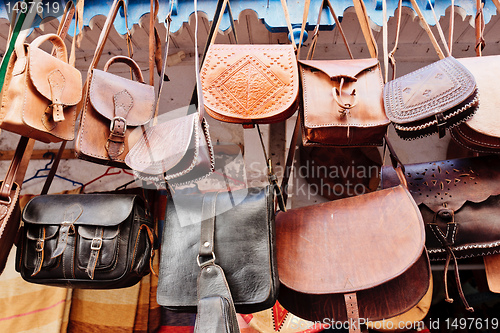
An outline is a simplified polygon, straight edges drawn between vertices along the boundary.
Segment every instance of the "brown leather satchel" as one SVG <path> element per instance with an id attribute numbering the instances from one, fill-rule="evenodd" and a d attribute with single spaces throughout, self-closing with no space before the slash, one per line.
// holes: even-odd
<path id="1" fill-rule="evenodd" d="M 405 173 L 409 189 L 419 207 L 426 225 L 426 246 L 431 260 L 444 261 L 446 268 L 452 259 L 455 263 L 455 272 L 459 291 L 462 296 L 456 259 L 484 256 L 500 253 L 500 226 L 497 222 L 500 210 L 500 156 L 485 156 L 405 165 Z M 386 188 L 395 184 L 398 179 L 396 174 L 388 167 L 384 167 L 382 173 L 382 187 Z M 468 306 L 463 297 L 464 303 Z"/>
<path id="2" fill-rule="evenodd" d="M 331 4 L 328 0 L 325 2 L 335 20 L 351 58 L 347 60 L 311 60 L 313 52 L 308 55 L 308 60 L 299 61 L 303 94 L 302 141 L 304 146 L 365 146 L 382 145 L 384 136 L 390 123 L 385 113 L 382 98 L 382 92 L 384 83 L 379 62 L 377 58 L 359 59 L 353 58 L 346 38 Z M 311 48 L 313 51 L 317 39 L 322 9 L 320 11 Z M 359 20 L 364 20 L 362 15 Z M 374 44 L 367 42 L 369 46 Z"/>
<path id="3" fill-rule="evenodd" d="M 53 33 L 38 37 L 30 44 L 17 43 L 9 62 L 2 93 L 0 112 L 0 128 L 47 143 L 74 139 L 75 123 L 77 114 L 76 105 L 80 102 L 82 94 L 82 85 L 80 72 L 68 63 L 66 47 L 62 39 Z M 55 46 L 55 56 L 40 49 L 40 45 L 48 40 Z"/>
<path id="4" fill-rule="evenodd" d="M 348 321 L 350 330 L 356 332 L 361 318 L 372 321 L 396 316 L 415 306 L 428 291 L 430 269 L 427 254 L 424 247 L 424 226 L 419 210 L 404 184 L 395 187 L 363 195 L 281 212 L 277 215 L 276 224 L 277 259 L 280 282 L 279 301 L 287 310 L 304 319 L 315 321 L 331 318 L 337 321 Z"/>
<path id="5" fill-rule="evenodd" d="M 135 135 L 131 135 L 134 129 L 149 122 L 153 116 L 154 106 L 154 87 L 144 83 L 142 73 L 137 63 L 129 57 L 123 56 L 116 56 L 108 60 L 103 71 L 96 69 L 113 22 L 120 7 L 127 8 L 123 0 L 115 0 L 108 15 L 100 36 L 99 41 L 87 74 L 80 126 L 75 144 L 75 150 L 79 158 L 100 164 L 110 165 L 122 168 L 128 168 L 124 160 L 129 150 L 139 138 L 140 132 Z M 130 67 L 137 81 L 133 81 L 107 72 L 110 65 L 119 62 L 123 63 Z"/>

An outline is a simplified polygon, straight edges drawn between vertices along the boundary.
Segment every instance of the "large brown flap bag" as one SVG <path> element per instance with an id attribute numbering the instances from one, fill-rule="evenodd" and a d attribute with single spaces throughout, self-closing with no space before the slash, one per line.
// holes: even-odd
<path id="1" fill-rule="evenodd" d="M 402 184 L 395 187 L 359 196 L 291 210 L 279 213 L 276 220 L 278 269 L 281 285 L 279 301 L 290 312 L 305 319 L 314 321 L 330 318 L 340 321 L 354 321 L 359 319 L 378 320 L 399 315 L 416 305 L 428 290 L 430 269 L 427 255 L 424 246 L 424 226 L 419 210 L 407 189 Z"/>
<path id="2" fill-rule="evenodd" d="M 360 146 L 381 145 L 388 126 L 390 123 L 385 114 L 382 97 L 383 81 L 378 60 L 374 58 L 366 59 L 334 60 L 311 60 L 299 61 L 302 83 L 304 104 L 303 129 L 303 144 L 309 146 L 317 145 L 336 146 Z"/>
<path id="3" fill-rule="evenodd" d="M 81 100 L 82 93 L 81 89 L 82 85 L 80 72 L 68 63 L 66 46 L 61 38 L 54 34 L 47 34 L 37 38 L 30 44 L 17 43 L 15 51 L 10 60 L 2 93 L 0 116 L 0 128 L 47 143 L 74 139 L 76 115 L 76 106 Z M 55 57 L 39 48 L 41 44 L 49 40 L 55 46 Z"/>

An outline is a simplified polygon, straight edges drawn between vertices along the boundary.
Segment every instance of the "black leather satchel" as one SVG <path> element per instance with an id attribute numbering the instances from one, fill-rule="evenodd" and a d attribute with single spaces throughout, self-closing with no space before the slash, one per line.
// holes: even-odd
<path id="1" fill-rule="evenodd" d="M 272 307 L 276 300 L 279 283 L 276 264 L 274 220 L 274 196 L 271 186 L 263 188 L 251 188 L 230 192 L 218 192 L 215 199 L 215 219 L 213 249 L 207 257 L 199 256 L 204 247 L 210 248 L 212 244 L 208 241 L 201 242 L 201 222 L 208 218 L 203 216 L 202 209 L 205 196 L 213 196 L 214 193 L 181 195 L 177 192 L 168 202 L 162 240 L 157 298 L 159 304 L 171 310 L 190 312 L 196 312 L 198 301 L 197 278 L 200 274 L 200 266 L 205 267 L 207 262 L 218 265 L 223 269 L 237 313 L 252 313 Z"/>
<path id="2" fill-rule="evenodd" d="M 33 198 L 26 206 L 22 214 L 24 226 L 17 252 L 16 268 L 25 280 L 33 283 L 80 288 L 109 289 L 129 287 L 140 281 L 143 276 L 149 273 L 155 246 L 155 238 L 152 218 L 148 215 L 143 199 L 137 195 L 119 194 L 86 194 L 66 195 L 44 195 Z"/>

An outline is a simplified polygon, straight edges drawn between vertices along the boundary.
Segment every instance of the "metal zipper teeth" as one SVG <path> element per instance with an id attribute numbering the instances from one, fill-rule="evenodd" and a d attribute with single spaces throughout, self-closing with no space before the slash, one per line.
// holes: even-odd
<path id="1" fill-rule="evenodd" d="M 431 121 L 421 125 L 408 127 L 406 126 L 394 123 L 394 127 L 398 130 L 403 131 L 419 131 L 427 128 L 433 125 L 437 124 L 438 121 L 435 119 Z M 449 119 L 454 117 L 461 113 L 470 108 L 475 104 L 479 102 L 479 98 L 478 93 L 473 100 L 462 107 L 447 115 L 446 114 L 443 118 L 446 120 L 450 120 Z M 464 121 L 464 119 L 456 124 L 452 125 L 454 126 Z"/>

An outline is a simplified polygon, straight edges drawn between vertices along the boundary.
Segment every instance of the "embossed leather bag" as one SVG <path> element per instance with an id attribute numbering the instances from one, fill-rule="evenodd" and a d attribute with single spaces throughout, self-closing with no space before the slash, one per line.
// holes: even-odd
<path id="1" fill-rule="evenodd" d="M 500 156 L 485 156 L 405 165 L 405 174 L 410 192 L 418 205 L 426 225 L 426 246 L 431 260 L 438 261 L 445 261 L 446 268 L 451 260 L 455 260 L 455 274 L 460 289 L 456 259 L 484 256 L 500 253 L 500 226 L 498 220 L 500 213 Z M 397 180 L 396 176 L 390 168 L 384 167 L 382 175 L 382 187 L 392 186 Z"/>
<path id="2" fill-rule="evenodd" d="M 195 106 L 188 108 L 188 115 L 166 121 L 159 121 L 157 116 L 160 104 L 160 99 L 164 82 L 161 80 L 159 85 L 158 98 L 155 103 L 156 107 L 155 116 L 151 126 L 142 126 L 137 128 L 134 134 L 140 136 L 135 144 L 126 155 L 125 162 L 134 172 L 136 176 L 140 179 L 153 181 L 160 186 L 165 187 L 164 182 L 167 181 L 171 184 L 181 184 L 196 181 L 208 176 L 213 172 L 215 165 L 214 153 L 209 131 L 209 127 L 204 117 L 203 97 L 200 86 L 198 57 L 195 62 L 197 84 L 195 88 L 199 103 L 197 110 Z M 164 78 L 167 62 L 170 28 L 170 21 L 167 17 L 167 28 L 163 64 L 160 77 Z M 198 49 L 196 33 L 195 42 L 196 54 Z"/>
<path id="3" fill-rule="evenodd" d="M 16 265 L 24 280 L 30 282 L 57 286 L 81 288 L 110 289 L 128 287 L 133 285 L 149 272 L 155 245 L 155 237 L 153 231 L 153 220 L 147 212 L 144 202 L 138 195 L 116 194 L 80 194 L 74 195 L 66 194 L 64 195 L 44 195 L 33 198 L 25 207 L 22 214 L 23 227 L 21 243 L 18 247 Z"/>
<path id="4" fill-rule="evenodd" d="M 419 211 L 406 186 L 401 184 L 391 188 L 362 195 L 281 212 L 276 217 L 276 235 L 278 270 L 281 283 L 279 301 L 290 312 L 302 318 L 313 321 L 320 321 L 324 318 L 350 322 L 350 331 L 356 331 L 360 317 L 371 321 L 389 318 L 405 312 L 416 305 L 427 292 L 429 285 L 430 265 L 424 246 L 424 225 Z M 401 182 L 405 183 L 401 174 Z"/>
<path id="5" fill-rule="evenodd" d="M 226 45 L 216 44 L 210 46 L 201 70 L 201 77 L 206 111 L 212 117 L 218 120 L 231 123 L 237 123 L 249 126 L 279 122 L 288 118 L 296 111 L 298 104 L 298 89 L 299 85 L 297 63 L 292 45 Z"/>
<path id="6" fill-rule="evenodd" d="M 353 58 L 346 38 L 331 4 L 328 0 L 326 4 L 335 20 L 351 58 L 347 60 L 310 60 L 312 53 L 308 56 L 308 60 L 299 60 L 299 66 L 302 83 L 303 113 L 301 118 L 302 124 L 302 141 L 304 146 L 365 146 L 382 145 L 384 136 L 390 123 L 385 114 L 382 97 L 384 83 L 378 58 L 358 59 Z M 321 12 L 320 11 L 313 41 L 315 45 L 318 35 Z M 310 48 L 314 50 L 314 44 Z M 364 20 L 361 15 L 360 20 Z M 370 46 L 374 44 L 366 43 Z"/>
<path id="7" fill-rule="evenodd" d="M 62 39 L 57 34 L 48 34 L 39 37 L 29 44 L 16 43 L 15 50 L 10 59 L 2 92 L 0 112 L 0 128 L 47 143 L 74 139 L 75 125 L 77 114 L 77 104 L 81 101 L 82 91 L 81 73 L 68 63 L 66 47 Z M 41 44 L 49 40 L 55 46 L 55 57 L 39 48 Z"/>
<path id="8" fill-rule="evenodd" d="M 394 124 L 397 133 L 402 139 L 410 140 L 436 133 L 442 138 L 445 134 L 445 129 L 458 125 L 473 115 L 479 102 L 475 79 L 471 72 L 453 57 L 447 57 L 420 69 L 386 83 L 384 87 L 384 105 L 387 116 Z"/>
<path id="9" fill-rule="evenodd" d="M 153 116 L 154 106 L 154 87 L 144 83 L 142 73 L 137 63 L 129 57 L 123 56 L 116 56 L 108 60 L 103 70 L 96 69 L 113 22 L 121 5 L 125 10 L 125 4 L 123 0 L 115 0 L 108 15 L 100 36 L 99 41 L 87 74 L 87 80 L 85 85 L 80 126 L 75 144 L 75 150 L 79 158 L 100 164 L 110 165 L 122 168 L 128 168 L 124 161 L 129 150 L 141 136 L 138 131 L 136 136 L 131 135 L 134 129 L 149 122 Z M 120 62 L 130 67 L 137 81 L 121 77 L 108 72 L 109 65 Z"/>
<path id="10" fill-rule="evenodd" d="M 214 193 L 181 195 L 177 190 L 173 199 L 168 201 L 165 224 L 162 239 L 157 299 L 159 304 L 171 310 L 195 312 L 198 304 L 197 290 L 197 280 L 204 262 L 213 262 L 223 269 L 236 309 L 237 313 L 251 313 L 273 307 L 276 300 L 279 284 L 276 264 L 274 230 L 274 197 L 272 188 L 268 186 L 264 188 L 251 188 L 229 192 L 219 192 L 213 202 L 215 212 L 213 241 L 204 241 L 200 244 L 200 238 L 209 236 L 201 231 L 207 216 L 202 215 L 205 197 L 214 195 Z M 198 256 L 201 251 L 208 251 L 208 255 Z"/>

